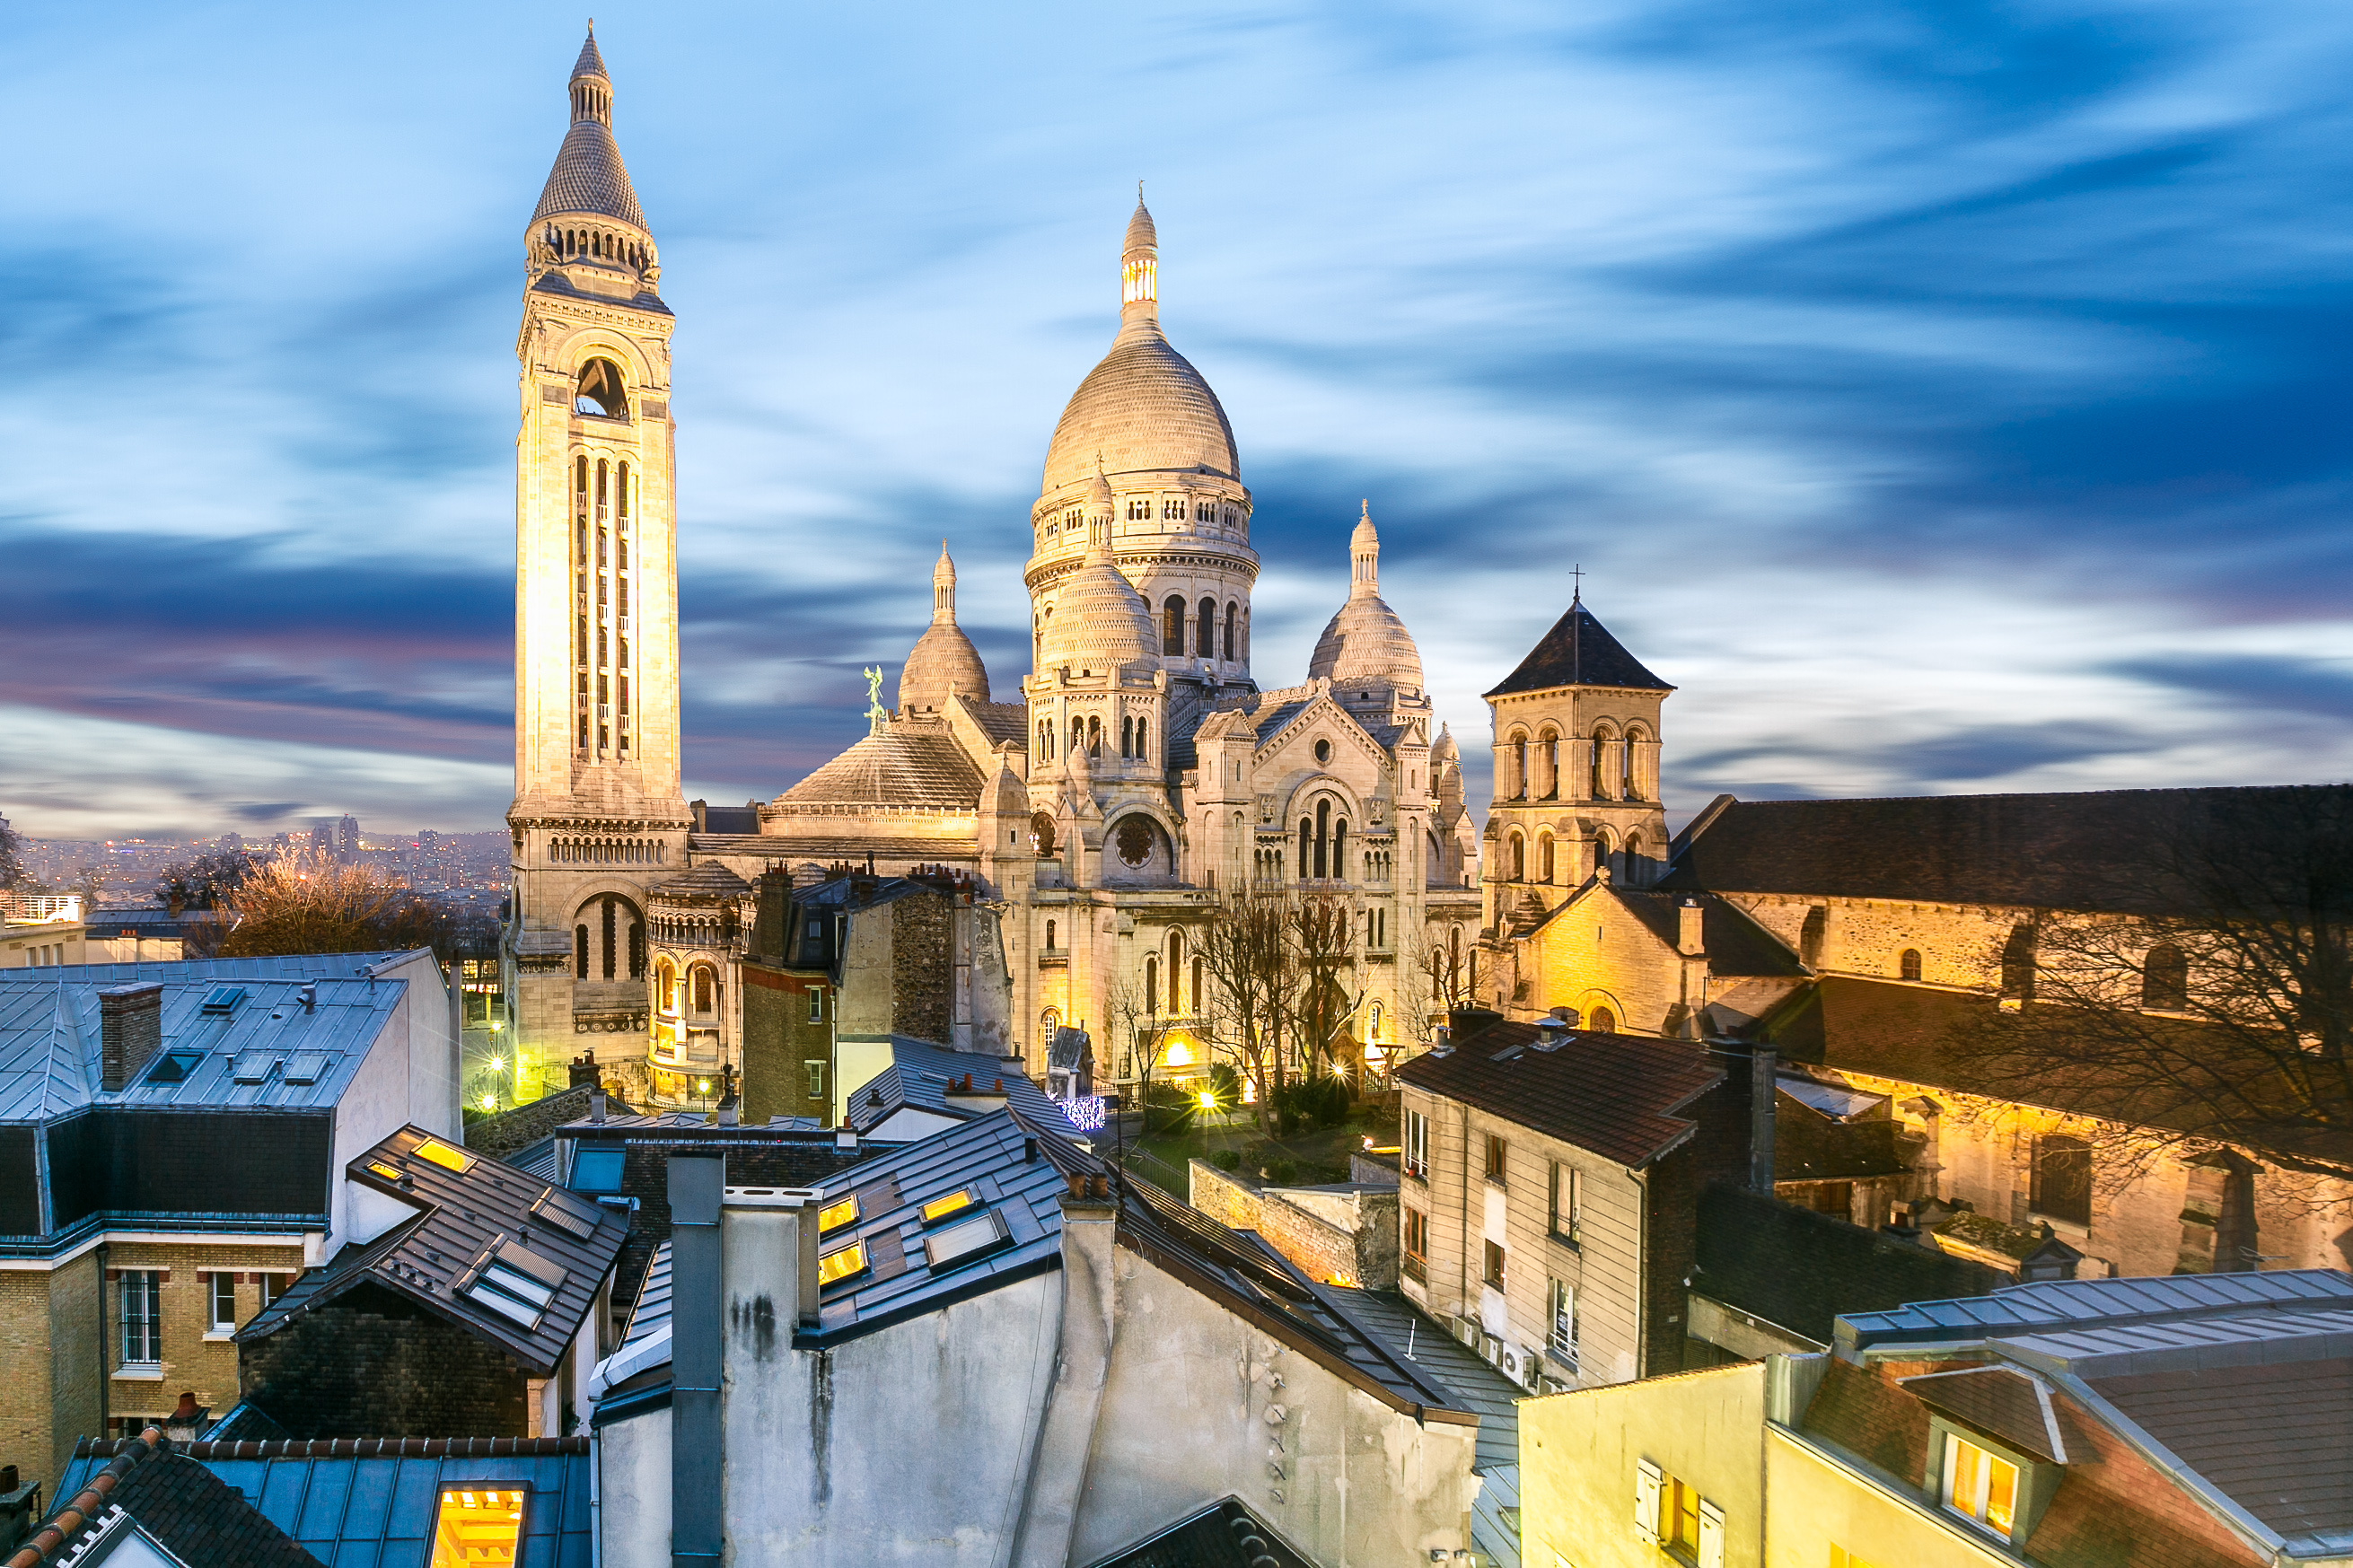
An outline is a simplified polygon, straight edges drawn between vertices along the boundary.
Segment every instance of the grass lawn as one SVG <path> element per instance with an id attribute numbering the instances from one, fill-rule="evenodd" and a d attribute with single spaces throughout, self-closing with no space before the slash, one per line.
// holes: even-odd
<path id="1" fill-rule="evenodd" d="M 1368 1133 L 1378 1146 L 1394 1145 L 1398 1135 L 1397 1113 L 1393 1107 L 1359 1102 L 1341 1127 L 1299 1131 L 1284 1140 L 1262 1138 L 1256 1121 L 1237 1116 L 1230 1125 L 1197 1126 L 1176 1133 L 1155 1132 L 1130 1145 L 1130 1170 L 1181 1198 L 1187 1196 L 1187 1161 L 1230 1150 L 1240 1155 L 1240 1173 L 1255 1176 L 1267 1170 L 1274 1180 L 1291 1185 L 1347 1181 L 1350 1152 L 1361 1149 Z"/>

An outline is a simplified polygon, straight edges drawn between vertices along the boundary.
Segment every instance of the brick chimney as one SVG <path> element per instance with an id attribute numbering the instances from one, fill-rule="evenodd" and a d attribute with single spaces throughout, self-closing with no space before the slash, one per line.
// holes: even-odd
<path id="1" fill-rule="evenodd" d="M 161 983 L 149 983 L 115 986 L 100 993 L 101 1032 L 101 1088 L 107 1091 L 121 1090 L 136 1079 L 161 1044 Z"/>

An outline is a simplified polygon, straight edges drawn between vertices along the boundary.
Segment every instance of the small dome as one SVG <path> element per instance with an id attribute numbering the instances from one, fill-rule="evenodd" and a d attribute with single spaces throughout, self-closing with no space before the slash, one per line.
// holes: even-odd
<path id="1" fill-rule="evenodd" d="M 1347 688 L 1384 688 L 1419 692 L 1424 680 L 1417 646 L 1399 616 L 1377 594 L 1352 597 L 1327 625 L 1314 650 L 1309 668 L 1310 679 L 1329 677 L 1336 695 L 1345 696 Z"/>
<path id="2" fill-rule="evenodd" d="M 1162 643 L 1148 605 L 1113 563 L 1107 547 L 1098 543 L 1077 571 L 1060 586 L 1044 631 L 1040 653 L 1040 670 L 1068 666 L 1110 673 L 1131 662 L 1158 660 Z"/>
<path id="3" fill-rule="evenodd" d="M 898 706 L 902 710 L 934 710 L 944 708 L 953 690 L 977 701 L 989 701 L 988 675 L 975 645 L 953 620 L 932 623 L 915 644 L 902 665 L 898 686 Z"/>
<path id="4" fill-rule="evenodd" d="M 1433 761 L 1443 763 L 1459 763 L 1459 748 L 1448 727 L 1441 725 L 1440 732 L 1432 748 L 1431 754 Z"/>

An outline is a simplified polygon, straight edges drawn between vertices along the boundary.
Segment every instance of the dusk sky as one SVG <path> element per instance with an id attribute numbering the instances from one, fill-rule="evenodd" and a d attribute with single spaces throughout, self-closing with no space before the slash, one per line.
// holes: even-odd
<path id="1" fill-rule="evenodd" d="M 1346 584 L 1346 537 L 1364 497 L 1383 533 L 1382 592 L 1406 619 L 1483 795 L 1489 689 L 1568 605 L 1575 563 L 1599 617 L 1666 680 L 1664 786 L 1677 819 L 1708 799 L 2333 780 L 2353 776 L 2353 6 L 2335 4 L 1919 5 L 654 5 L 605 2 L 596 12 L 620 145 L 657 239 L 675 335 L 688 795 L 727 804 L 770 797 L 861 731 L 865 664 L 895 666 L 928 618 L 928 568 L 944 534 L 961 568 L 960 607 L 1004 700 L 1026 671 L 1028 510 L 1059 410 L 1115 331 L 1118 244 L 1141 178 L 1159 226 L 1163 323 L 1224 400 L 1256 500 L 1256 679 L 1292 685 Z M 272 831 L 347 810 L 376 827 L 491 828 L 510 799 L 515 361 L 525 226 L 561 139 L 584 16 L 554 5 L 138 6 L 85 3 L 0 10 L 0 122 L 7 140 L 0 323 L 0 814 L 39 837 Z"/>

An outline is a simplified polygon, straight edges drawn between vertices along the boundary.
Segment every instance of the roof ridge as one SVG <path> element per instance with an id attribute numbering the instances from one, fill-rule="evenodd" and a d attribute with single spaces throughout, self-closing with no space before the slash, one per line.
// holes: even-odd
<path id="1" fill-rule="evenodd" d="M 7 1561 L 6 1568 L 32 1568 L 56 1560 L 56 1554 L 85 1527 L 102 1517 L 101 1510 L 111 1503 L 112 1495 L 136 1465 L 166 1450 L 166 1441 L 160 1427 L 150 1426 L 136 1437 L 121 1440 L 113 1461 L 58 1510 Z"/>

